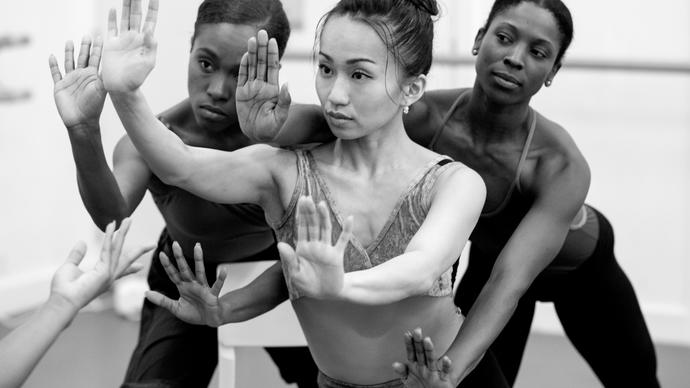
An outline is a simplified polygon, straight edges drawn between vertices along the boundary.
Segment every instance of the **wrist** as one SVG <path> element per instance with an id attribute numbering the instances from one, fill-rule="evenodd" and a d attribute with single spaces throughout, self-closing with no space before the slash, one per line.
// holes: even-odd
<path id="1" fill-rule="evenodd" d="M 68 131 L 73 134 L 83 135 L 87 135 L 91 136 L 94 134 L 100 134 L 99 117 L 91 120 L 85 120 L 75 124 L 65 125 Z"/>
<path id="2" fill-rule="evenodd" d="M 136 87 L 138 88 L 133 89 L 113 90 L 108 92 L 112 100 L 120 101 L 135 97 L 140 93 L 140 87 Z"/>
<path id="3" fill-rule="evenodd" d="M 51 295 L 41 309 L 42 313 L 50 315 L 51 319 L 55 322 L 60 322 L 63 327 L 68 327 L 74 317 L 80 309 L 75 303 L 62 296 L 56 295 Z"/>

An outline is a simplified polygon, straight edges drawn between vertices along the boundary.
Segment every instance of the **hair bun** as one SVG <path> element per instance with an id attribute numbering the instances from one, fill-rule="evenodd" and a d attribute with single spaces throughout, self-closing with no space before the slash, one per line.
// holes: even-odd
<path id="1" fill-rule="evenodd" d="M 435 16 L 439 14 L 438 6 L 436 0 L 406 0 L 417 8 L 428 13 L 432 16 Z"/>

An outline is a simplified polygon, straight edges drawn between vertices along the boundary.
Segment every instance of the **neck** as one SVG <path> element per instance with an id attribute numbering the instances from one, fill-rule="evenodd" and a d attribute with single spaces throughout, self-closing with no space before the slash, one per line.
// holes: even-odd
<path id="1" fill-rule="evenodd" d="M 472 134 L 475 138 L 482 139 L 486 142 L 494 142 L 512 138 L 520 135 L 521 130 L 529 118 L 529 100 L 523 101 L 513 104 L 508 104 L 500 102 L 492 101 L 479 85 L 476 83 L 471 92 L 470 98 L 467 109 L 467 116 L 472 130 Z"/>
<path id="2" fill-rule="evenodd" d="M 393 120 L 383 127 L 364 137 L 350 140 L 342 139 L 337 139 L 334 144 L 333 154 L 334 162 L 345 168 L 361 172 L 370 176 L 375 176 L 397 167 L 405 162 L 409 154 L 408 150 L 415 145 L 405 132 L 401 116 L 396 116 Z"/>

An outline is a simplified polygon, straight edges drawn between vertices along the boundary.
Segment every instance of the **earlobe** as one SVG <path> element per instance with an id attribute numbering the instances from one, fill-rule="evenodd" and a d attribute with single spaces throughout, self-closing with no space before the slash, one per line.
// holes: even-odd
<path id="1" fill-rule="evenodd" d="M 484 37 L 486 32 L 485 28 L 480 28 L 478 31 L 473 45 L 472 52 L 473 55 L 477 55 L 479 50 L 479 48 Z"/>
<path id="2" fill-rule="evenodd" d="M 422 97 L 425 91 L 426 87 L 427 80 L 426 76 L 422 74 L 411 79 L 406 85 L 403 90 L 404 99 L 402 105 L 408 106 L 411 105 Z"/>
<path id="3" fill-rule="evenodd" d="M 552 82 L 555 77 L 561 66 L 560 62 L 559 64 L 554 65 L 554 66 L 549 74 L 549 75 L 543 84 L 547 87 L 551 86 Z"/>

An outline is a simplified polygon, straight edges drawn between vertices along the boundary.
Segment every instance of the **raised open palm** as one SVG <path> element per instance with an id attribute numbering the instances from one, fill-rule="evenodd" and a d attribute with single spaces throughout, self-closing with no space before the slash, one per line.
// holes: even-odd
<path id="1" fill-rule="evenodd" d="M 223 307 L 218 298 L 226 276 L 224 272 L 220 273 L 212 288 L 208 286 L 203 259 L 203 252 L 199 243 L 194 246 L 195 275 L 192 273 L 186 261 L 181 248 L 178 243 L 174 242 L 172 247 L 177 265 L 177 269 L 172 264 L 166 254 L 161 252 L 160 259 L 168 276 L 176 286 L 180 295 L 179 300 L 173 300 L 156 291 L 147 291 L 146 296 L 149 301 L 168 310 L 181 320 L 193 324 L 199 324 L 217 327 L 223 324 Z"/>
<path id="2" fill-rule="evenodd" d="M 102 65 L 102 77 L 105 88 L 108 92 L 127 92 L 137 90 L 142 84 L 155 65 L 155 61 L 157 44 L 153 36 L 157 19 L 158 5 L 158 0 L 149 0 L 148 8 L 145 21 L 142 26 L 142 19 L 141 0 L 123 0 L 123 6 L 119 33 L 117 25 L 117 18 L 115 10 L 110 11 L 108 19 L 108 34 L 105 44 Z"/>
<path id="3" fill-rule="evenodd" d="M 116 280 L 141 269 L 142 265 L 133 262 L 153 247 L 143 247 L 128 254 L 123 254 L 122 248 L 130 225 L 129 217 L 122 221 L 120 229 L 116 232 L 114 221 L 107 226 L 99 259 L 91 269 L 85 271 L 78 267 L 87 252 L 85 243 L 80 243 L 72 249 L 65 263 L 60 266 L 54 275 L 51 284 L 51 295 L 62 298 L 72 304 L 75 309 L 80 309 L 97 296 L 106 290 Z"/>
<path id="4" fill-rule="evenodd" d="M 302 197 L 298 200 L 296 218 L 297 238 L 296 249 L 292 249 L 288 244 L 281 242 L 278 247 L 282 260 L 286 261 L 288 270 L 288 280 L 302 295 L 320 299 L 329 299 L 338 298 L 342 292 L 344 280 L 344 253 L 352 233 L 352 217 L 348 218 L 336 243 L 332 243 L 332 229 L 329 210 L 323 201 L 317 207 L 310 197 Z"/>
<path id="5" fill-rule="evenodd" d="M 407 356 L 407 360 L 405 363 L 397 362 L 393 364 L 393 368 L 399 375 L 403 381 L 406 388 L 453 388 L 456 386 L 451 380 L 450 376 L 452 369 L 452 365 L 451 361 L 447 356 L 437 359 L 433 343 L 429 337 L 423 337 L 422 328 L 417 328 L 411 333 L 405 333 L 404 338 Z"/>
<path id="6" fill-rule="evenodd" d="M 286 84 L 280 89 L 279 80 L 279 49 L 275 39 L 269 39 L 266 30 L 260 30 L 256 37 L 250 38 L 248 42 L 248 52 L 243 56 L 241 61 L 235 98 L 238 117 L 241 128 L 244 134 L 255 141 L 270 141 L 277 135 L 287 118 L 291 100 Z"/>
<path id="7" fill-rule="evenodd" d="M 97 125 L 103 109 L 106 93 L 98 73 L 103 45 L 102 38 L 97 38 L 92 42 L 89 37 L 85 37 L 82 41 L 75 68 L 73 41 L 69 41 L 65 44 L 64 63 L 65 77 L 61 73 L 55 56 L 51 55 L 49 59 L 49 65 L 54 85 L 54 98 L 59 113 L 67 129 L 81 124 L 91 126 Z"/>

